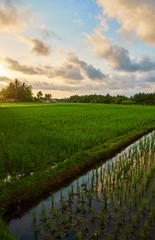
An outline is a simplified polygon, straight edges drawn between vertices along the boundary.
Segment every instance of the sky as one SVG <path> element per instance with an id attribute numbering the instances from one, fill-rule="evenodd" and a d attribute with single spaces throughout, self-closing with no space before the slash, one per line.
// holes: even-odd
<path id="1" fill-rule="evenodd" d="M 34 96 L 39 91 L 46 93 L 51 93 L 54 98 L 65 98 L 73 95 L 98 94 L 123 95 L 130 96 L 136 93 L 143 92 L 150 93 L 155 91 L 155 0 L 50 0 L 0 0 L 0 89 L 6 87 L 8 83 L 16 78 L 21 81 L 31 85 Z"/>

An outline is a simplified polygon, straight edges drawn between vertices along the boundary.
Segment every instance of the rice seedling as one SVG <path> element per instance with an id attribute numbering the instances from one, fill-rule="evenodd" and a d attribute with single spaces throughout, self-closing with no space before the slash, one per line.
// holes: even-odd
<path id="1" fill-rule="evenodd" d="M 136 224 L 137 217 L 134 213 L 132 217 L 132 218 L 133 225 L 135 228 Z"/>
<path id="2" fill-rule="evenodd" d="M 98 239 L 99 237 L 99 233 L 98 226 L 95 231 L 95 239 Z"/>
<path id="3" fill-rule="evenodd" d="M 54 204 L 54 194 L 55 193 L 51 192 L 51 196 L 52 208 Z"/>
<path id="4" fill-rule="evenodd" d="M 82 209 L 85 214 L 86 212 L 86 204 L 82 204 Z"/>
<path id="5" fill-rule="evenodd" d="M 60 191 L 61 195 L 61 201 L 63 197 L 62 193 L 63 191 L 63 190 L 61 187 Z"/>
<path id="6" fill-rule="evenodd" d="M 83 236 L 81 232 L 78 232 L 76 236 L 76 240 L 81 240 Z"/>
<path id="7" fill-rule="evenodd" d="M 101 224 L 104 225 L 105 217 L 104 211 L 103 213 L 102 211 L 100 216 L 101 220 Z"/>
<path id="8" fill-rule="evenodd" d="M 84 203 L 84 193 L 82 189 L 81 191 L 81 195 L 82 203 Z"/>
<path id="9" fill-rule="evenodd" d="M 75 185 L 71 184 L 71 192 L 73 195 L 74 186 Z"/>
<path id="10" fill-rule="evenodd" d="M 72 195 L 72 191 L 70 190 L 68 190 L 68 194 L 69 202 L 71 202 Z"/>
<path id="11" fill-rule="evenodd" d="M 83 221 L 84 229 L 87 230 L 87 221 L 84 217 Z"/>
<path id="12" fill-rule="evenodd" d="M 125 231 L 127 239 L 129 239 L 130 227 L 126 225 L 125 226 Z"/>
<path id="13" fill-rule="evenodd" d="M 45 233 L 43 227 L 41 227 L 41 234 L 43 239 L 45 239 Z"/>
<path id="14" fill-rule="evenodd" d="M 46 212 L 46 208 L 44 203 L 43 201 L 41 205 L 43 216 L 46 218 L 47 217 Z"/>
<path id="15" fill-rule="evenodd" d="M 141 240 L 145 239 L 145 234 L 143 230 L 141 229 L 140 228 L 139 235 L 139 239 Z"/>
<path id="16" fill-rule="evenodd" d="M 95 211 L 93 207 L 90 207 L 90 209 L 92 216 L 93 220 L 95 217 Z"/>

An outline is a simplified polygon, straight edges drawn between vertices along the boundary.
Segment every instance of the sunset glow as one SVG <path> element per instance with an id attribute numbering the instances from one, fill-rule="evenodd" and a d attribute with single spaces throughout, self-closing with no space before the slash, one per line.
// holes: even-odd
<path id="1" fill-rule="evenodd" d="M 55 1 L 47 0 L 45 5 L 43 0 L 34 1 L 28 0 L 20 0 L 16 1 L 0 1 L 0 63 L 4 65 L 5 69 L 1 66 L 0 71 L 1 82 L 5 82 L 6 77 L 8 82 L 16 78 L 33 86 L 34 93 L 40 90 L 44 92 L 52 92 L 53 97 L 68 97 L 75 94 L 81 95 L 86 94 L 113 94 L 111 95 L 123 94 L 130 96 L 135 93 L 142 92 L 150 93 L 155 91 L 155 35 L 154 31 L 155 13 L 155 6 L 154 1 L 149 0 L 113 0 L 109 1 L 105 0 L 59 0 Z"/>
<path id="2" fill-rule="evenodd" d="M 5 70 L 0 64 L 0 76 L 4 76 L 7 75 L 7 70 Z"/>

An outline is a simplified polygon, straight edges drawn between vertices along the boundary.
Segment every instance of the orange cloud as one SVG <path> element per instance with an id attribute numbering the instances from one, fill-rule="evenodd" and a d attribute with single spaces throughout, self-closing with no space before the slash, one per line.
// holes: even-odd
<path id="1" fill-rule="evenodd" d="M 155 21 L 155 1 L 153 0 L 109 0 L 111 1 L 103 0 L 97 0 L 98 5 L 102 7 L 103 7 L 103 14 L 107 15 L 110 18 L 117 18 L 117 20 L 121 25 L 122 23 L 121 29 L 120 27 L 119 32 L 125 34 L 130 32 L 135 31 L 137 35 L 141 40 L 150 44 L 155 44 L 155 29 L 154 25 Z"/>

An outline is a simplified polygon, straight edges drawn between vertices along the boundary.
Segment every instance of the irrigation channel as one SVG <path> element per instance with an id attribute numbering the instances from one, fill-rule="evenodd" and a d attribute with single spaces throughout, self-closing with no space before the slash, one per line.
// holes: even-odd
<path id="1" fill-rule="evenodd" d="M 68 186 L 56 192 L 50 193 L 50 196 L 40 203 L 19 219 L 12 219 L 9 224 L 9 228 L 20 240 L 43 239 L 61 239 L 65 240 L 82 239 L 150 239 L 155 239 L 155 177 L 155 131 L 143 137 L 138 141 L 131 145 L 111 159 L 107 160 L 106 162 L 74 181 Z"/>

